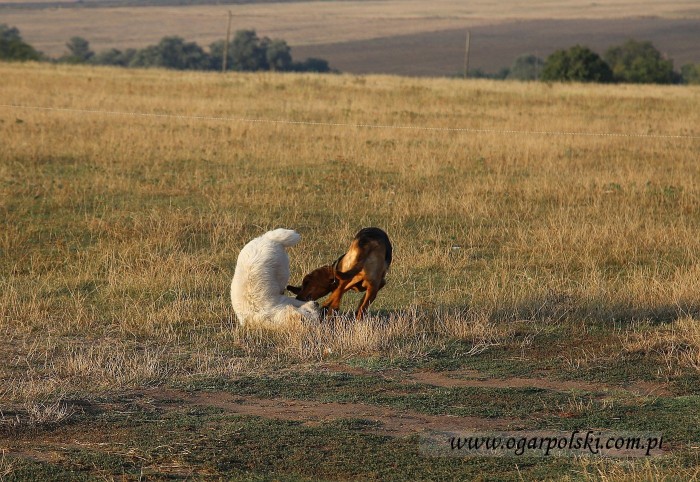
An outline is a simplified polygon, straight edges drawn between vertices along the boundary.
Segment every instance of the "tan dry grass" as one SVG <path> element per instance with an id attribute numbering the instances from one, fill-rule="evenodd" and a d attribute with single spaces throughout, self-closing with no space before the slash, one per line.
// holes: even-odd
<path id="1" fill-rule="evenodd" d="M 422 358 L 428 352 L 457 339 L 471 345 L 463 351 L 465 357 L 480 353 L 494 346 L 502 345 L 512 340 L 512 328 L 491 322 L 480 314 L 459 312 L 427 314 L 414 309 L 407 312 L 394 312 L 385 317 L 369 316 L 357 322 L 350 316 L 336 316 L 321 324 L 298 324 L 279 330 L 253 327 L 235 331 L 234 341 L 251 357 L 265 357 L 273 350 L 282 359 L 318 361 L 329 358 L 348 358 L 374 356 L 378 354 L 389 358 L 400 357 Z"/>
<path id="2" fill-rule="evenodd" d="M 648 458 L 619 461 L 614 459 L 610 459 L 586 457 L 576 459 L 581 468 L 580 473 L 584 480 L 629 482 L 634 481 L 673 481 L 677 480 L 694 481 L 700 480 L 700 469 L 673 463 L 659 464 Z M 569 480 L 579 480 L 573 478 Z"/>
<path id="3" fill-rule="evenodd" d="M 689 316 L 680 318 L 667 325 L 655 326 L 644 325 L 633 331 L 626 333 L 623 343 L 624 349 L 629 353 L 640 353 L 660 358 L 669 372 L 677 371 L 679 367 L 686 367 L 700 371 L 700 320 Z"/>
<path id="4" fill-rule="evenodd" d="M 0 210 L 1 214 L 0 330 L 10 342 L 0 349 L 5 396 L 17 400 L 170 382 L 198 376 L 230 376 L 276 363 L 332 357 L 386 355 L 412 358 L 453 339 L 463 339 L 476 351 L 500 343 L 515 343 L 526 353 L 533 347 L 533 333 L 517 337 L 507 323 L 549 324 L 599 322 L 671 321 L 698 310 L 699 194 L 698 139 L 627 137 L 623 134 L 700 135 L 698 89 L 677 87 L 556 85 L 342 76 L 205 74 L 0 64 L 4 84 L 0 103 L 89 110 L 337 123 L 486 129 L 480 133 L 227 121 L 0 108 Z M 293 279 L 341 254 L 359 226 L 380 225 L 390 233 L 397 254 L 388 281 L 372 311 L 380 315 L 360 324 L 339 324 L 270 335 L 236 331 L 227 291 L 238 251 L 249 239 L 272 227 L 289 226 L 303 233 L 302 243 L 291 250 Z M 614 355 L 604 343 L 569 358 L 571 366 Z M 614 136 L 555 134 L 564 131 L 624 135 Z M 358 300 L 349 295 L 345 305 L 349 310 Z M 690 366 L 679 358 L 671 361 L 683 369 Z"/>
<path id="5" fill-rule="evenodd" d="M 6 456 L 6 451 L 3 449 L 0 453 L 0 478 L 3 478 L 13 473 L 17 464 L 16 459 L 8 459 Z"/>

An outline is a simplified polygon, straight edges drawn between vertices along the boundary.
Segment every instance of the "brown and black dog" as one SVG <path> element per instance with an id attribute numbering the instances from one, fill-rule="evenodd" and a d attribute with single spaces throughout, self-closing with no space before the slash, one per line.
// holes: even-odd
<path id="1" fill-rule="evenodd" d="M 350 290 L 366 293 L 356 312 L 356 318 L 360 319 L 376 297 L 378 292 L 386 283 L 385 276 L 392 260 L 392 247 L 388 235 L 381 229 L 374 227 L 364 228 L 357 233 L 347 252 L 331 265 L 323 266 L 306 275 L 303 279 L 301 287 L 287 286 L 288 290 L 297 295 L 296 299 L 304 301 L 316 300 L 330 293 L 332 293 L 322 306 L 324 312 L 338 310 L 343 294 Z"/>

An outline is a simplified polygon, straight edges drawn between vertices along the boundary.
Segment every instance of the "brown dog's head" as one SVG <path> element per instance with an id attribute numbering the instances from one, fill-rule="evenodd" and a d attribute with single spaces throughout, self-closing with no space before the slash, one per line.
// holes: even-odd
<path id="1" fill-rule="evenodd" d="M 288 285 L 286 289 L 296 295 L 296 300 L 307 301 L 315 301 L 330 293 L 336 288 L 338 284 L 333 267 L 329 265 L 318 268 L 305 276 L 303 279 L 301 287 L 297 287 Z"/>

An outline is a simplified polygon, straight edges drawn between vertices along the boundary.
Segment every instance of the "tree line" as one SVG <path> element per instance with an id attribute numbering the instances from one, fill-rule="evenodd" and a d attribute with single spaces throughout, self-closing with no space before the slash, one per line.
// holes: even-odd
<path id="1" fill-rule="evenodd" d="M 158 44 L 139 49 L 121 50 L 114 48 L 95 53 L 83 37 L 72 37 L 66 45 L 68 52 L 57 59 L 49 59 L 23 40 L 18 29 L 0 23 L 0 60 L 47 60 L 66 63 L 108 65 L 128 67 L 158 67 L 182 70 L 222 70 L 225 51 L 227 69 L 239 71 L 265 71 L 330 72 L 329 63 L 324 59 L 310 58 L 300 62 L 293 61 L 290 48 L 284 39 L 259 38 L 254 30 L 239 30 L 228 44 L 223 40 L 216 41 L 206 50 L 194 42 L 189 42 L 178 36 L 163 37 Z M 495 74 L 487 74 L 479 70 L 471 70 L 468 76 L 515 80 L 565 81 L 611 83 L 700 84 L 700 64 L 686 64 L 678 71 L 674 70 L 673 61 L 664 57 L 650 42 L 630 39 L 621 45 L 611 47 L 601 56 L 586 46 L 579 45 L 556 51 L 543 60 L 534 55 L 525 55 L 516 59 L 510 68 L 506 68 Z"/>
<path id="2" fill-rule="evenodd" d="M 556 51 L 543 60 L 534 55 L 524 55 L 516 59 L 510 68 L 503 69 L 498 73 L 490 75 L 478 70 L 470 71 L 469 76 L 517 80 L 563 81 L 611 83 L 690 84 L 700 84 L 700 64 L 687 64 L 681 67 L 680 71 L 675 71 L 672 60 L 664 57 L 649 41 L 639 41 L 630 38 L 623 44 L 611 47 L 601 56 L 586 46 L 577 45 L 569 48 Z"/>
<path id="3" fill-rule="evenodd" d="M 121 50 L 113 48 L 96 53 L 92 50 L 88 41 L 81 37 L 72 37 L 66 44 L 68 52 L 55 60 L 45 56 L 23 40 L 17 28 L 0 24 L 0 60 L 34 61 L 53 61 L 62 63 L 81 64 L 108 65 L 127 67 L 157 67 L 180 70 L 222 70 L 225 53 L 227 69 L 235 71 L 264 71 L 331 72 L 328 61 L 317 58 L 308 58 L 303 61 L 293 61 L 291 53 L 291 49 L 285 40 L 278 39 L 260 38 L 254 30 L 239 30 L 227 46 L 225 40 L 216 41 L 206 50 L 195 42 L 189 42 L 178 36 L 163 37 L 157 44 L 148 46 L 142 49 L 131 49 Z"/>

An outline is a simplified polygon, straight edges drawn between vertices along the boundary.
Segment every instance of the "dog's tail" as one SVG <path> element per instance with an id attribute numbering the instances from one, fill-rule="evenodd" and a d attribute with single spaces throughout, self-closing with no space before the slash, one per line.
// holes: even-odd
<path id="1" fill-rule="evenodd" d="M 264 237 L 271 240 L 279 243 L 285 247 L 290 247 L 295 245 L 301 240 L 301 236 L 295 231 L 289 229 L 279 228 L 268 232 L 264 234 Z"/>
<path id="2" fill-rule="evenodd" d="M 345 255 L 343 255 L 336 260 L 332 265 L 334 274 L 338 278 L 342 280 L 348 280 L 352 278 L 359 273 L 362 269 L 365 260 L 368 254 L 364 253 L 356 260 L 354 266 L 350 270 L 343 272 L 338 270 L 338 266 L 343 259 Z"/>

